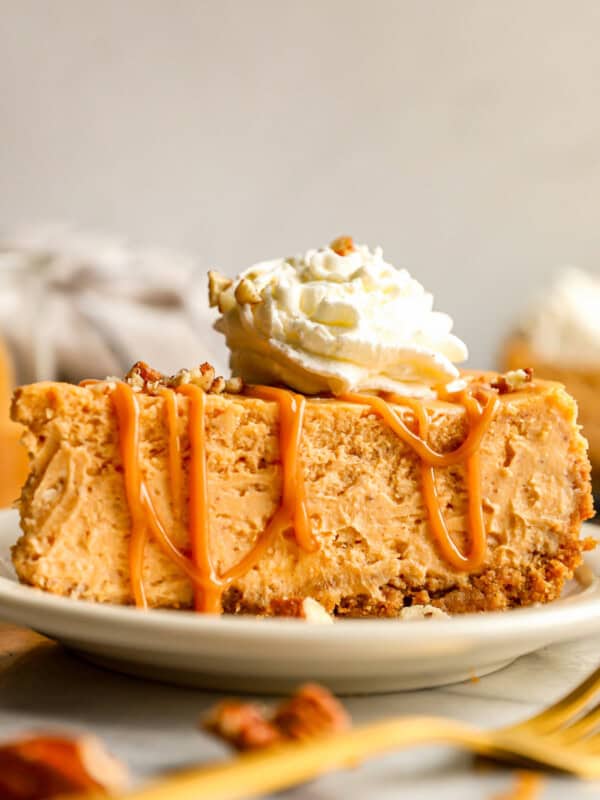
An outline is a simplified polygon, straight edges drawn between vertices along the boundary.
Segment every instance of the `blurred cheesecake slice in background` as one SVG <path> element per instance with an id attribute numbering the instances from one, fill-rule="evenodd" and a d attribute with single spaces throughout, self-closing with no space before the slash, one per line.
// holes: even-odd
<path id="1" fill-rule="evenodd" d="M 10 357 L 1 339 L 0 342 L 0 509 L 10 505 L 17 499 L 28 472 L 27 452 L 20 442 L 23 431 L 21 426 L 9 418 L 10 395 L 14 387 L 14 373 Z"/>
<path id="2" fill-rule="evenodd" d="M 579 408 L 578 418 L 589 444 L 589 454 L 597 483 L 600 476 L 600 277 L 575 268 L 569 268 L 562 271 L 549 289 L 523 317 L 517 329 L 505 343 L 501 356 L 501 368 L 508 370 L 531 367 L 537 377 L 557 381 L 565 385 L 569 393 L 575 397 Z"/>

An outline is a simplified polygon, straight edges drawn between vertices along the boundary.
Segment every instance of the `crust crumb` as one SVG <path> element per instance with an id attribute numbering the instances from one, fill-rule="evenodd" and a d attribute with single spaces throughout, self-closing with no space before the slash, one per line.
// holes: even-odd
<path id="1" fill-rule="evenodd" d="M 577 581 L 583 588 L 587 588 L 593 584 L 596 580 L 596 576 L 588 564 L 581 564 L 574 570 L 574 576 Z"/>
<path id="2" fill-rule="evenodd" d="M 287 598 L 275 599 L 271 604 L 269 611 L 273 616 L 288 617 L 303 619 L 308 622 L 319 624 L 333 624 L 333 619 L 320 602 L 310 597 L 302 598 Z"/>

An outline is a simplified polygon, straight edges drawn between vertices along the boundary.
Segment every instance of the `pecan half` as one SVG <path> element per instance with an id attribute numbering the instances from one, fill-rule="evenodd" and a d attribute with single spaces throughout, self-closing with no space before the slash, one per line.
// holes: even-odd
<path id="1" fill-rule="evenodd" d="M 99 740 L 89 735 L 73 739 L 64 736 L 38 735 L 0 746 L 0 797 L 4 800 L 44 800 L 55 796 L 92 791 L 105 793 L 122 791 L 128 782 L 127 772 L 119 762 L 108 754 Z"/>
<path id="2" fill-rule="evenodd" d="M 326 689 L 316 684 L 308 684 L 301 687 L 289 698 L 276 707 L 271 715 L 255 704 L 234 700 L 221 702 L 202 723 L 203 727 L 240 751 L 259 749 L 292 740 L 301 740 L 325 735 L 347 729 L 351 724 L 349 716 L 339 701 Z"/>
<path id="3" fill-rule="evenodd" d="M 332 693 L 320 685 L 311 683 L 300 687 L 289 700 L 281 704 L 276 711 L 273 720 L 277 728 L 289 739 L 304 739 L 342 731 L 350 727 L 350 718 L 342 705 Z"/>
<path id="4" fill-rule="evenodd" d="M 262 709 L 257 705 L 246 702 L 232 700 L 219 703 L 201 725 L 205 729 L 231 745 L 239 751 L 244 751 L 264 748 L 283 741 L 283 736 L 276 726 L 267 719 Z"/>

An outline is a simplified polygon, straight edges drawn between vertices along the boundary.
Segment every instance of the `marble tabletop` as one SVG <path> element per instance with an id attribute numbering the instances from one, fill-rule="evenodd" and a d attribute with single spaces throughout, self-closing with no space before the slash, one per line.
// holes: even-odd
<path id="1" fill-rule="evenodd" d="M 119 675 L 96 668 L 49 640 L 14 626 L 0 624 L 0 740 L 35 730 L 91 731 L 100 736 L 114 753 L 127 763 L 137 779 L 143 779 L 161 771 L 226 756 L 225 748 L 197 729 L 197 718 L 219 698 L 218 694 L 174 687 Z M 430 690 L 344 699 L 355 721 L 367 721 L 395 714 L 440 714 L 486 726 L 498 726 L 524 718 L 565 693 L 600 664 L 600 631 L 598 636 L 560 646 L 553 646 L 522 658 L 501 671 L 477 681 Z M 371 762 L 356 769 L 331 775 L 277 797 L 289 800 L 386 800 L 406 797 L 415 800 L 493 800 L 515 785 L 513 770 L 475 766 L 469 757 L 445 747 L 415 749 Z M 541 798 L 545 800 L 600 798 L 600 783 L 587 783 L 561 777 L 545 778 Z"/>

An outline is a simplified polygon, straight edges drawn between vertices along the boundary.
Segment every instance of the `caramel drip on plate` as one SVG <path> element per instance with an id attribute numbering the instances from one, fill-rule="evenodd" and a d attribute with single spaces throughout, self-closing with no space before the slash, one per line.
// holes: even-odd
<path id="1" fill-rule="evenodd" d="M 249 551 L 239 562 L 220 575 L 213 563 L 210 544 L 209 501 L 205 426 L 206 393 L 194 384 L 184 384 L 175 390 L 164 388 L 161 393 L 165 403 L 165 417 L 168 434 L 168 456 L 174 520 L 179 521 L 183 493 L 183 470 L 178 418 L 177 392 L 188 400 L 188 431 L 190 446 L 189 481 L 189 534 L 191 558 L 184 554 L 170 538 L 154 507 L 140 468 L 139 400 L 130 384 L 118 382 L 111 394 L 117 414 L 121 455 L 124 469 L 125 491 L 131 517 L 131 535 L 129 549 L 132 593 L 137 607 L 148 608 L 142 579 L 145 547 L 150 533 L 162 550 L 190 579 L 194 588 L 194 606 L 200 612 L 219 613 L 224 590 L 249 571 L 258 562 L 275 539 L 291 529 L 299 546 L 307 552 L 314 552 L 319 545 L 311 529 L 307 508 L 304 476 L 300 456 L 301 437 L 306 407 L 306 397 L 286 389 L 267 386 L 252 386 L 245 390 L 245 396 L 278 403 L 279 409 L 279 436 L 282 471 L 282 489 L 280 505 Z M 349 393 L 337 399 L 369 407 L 420 457 L 423 491 L 432 533 L 442 557 L 456 570 L 474 570 L 482 565 L 486 551 L 486 538 L 482 506 L 480 464 L 480 445 L 498 404 L 496 393 L 480 388 L 483 405 L 468 390 L 449 400 L 463 404 L 469 425 L 468 435 L 459 447 L 448 453 L 435 452 L 428 443 L 430 423 L 422 400 L 390 394 L 383 396 Z M 449 533 L 442 511 L 435 481 L 435 468 L 451 466 L 464 463 L 467 474 L 469 550 L 463 554 Z M 416 432 L 410 429 L 393 405 L 409 406 L 415 416 Z"/>
<path id="2" fill-rule="evenodd" d="M 486 557 L 486 536 L 482 505 L 480 459 L 480 446 L 499 401 L 493 392 L 485 392 L 486 402 L 483 410 L 472 395 L 465 391 L 458 396 L 458 402 L 464 406 L 469 424 L 468 435 L 462 444 L 453 451 L 444 454 L 434 451 L 428 444 L 429 421 L 422 401 L 412 398 L 389 395 L 387 400 L 381 397 L 357 394 L 342 395 L 339 400 L 370 406 L 398 436 L 410 446 L 420 457 L 424 497 L 432 532 L 439 550 L 446 561 L 455 569 L 464 571 L 478 569 Z M 456 465 L 463 462 L 466 466 L 468 495 L 468 528 L 470 536 L 470 546 L 467 555 L 462 553 L 450 535 L 442 511 L 435 480 L 435 467 Z M 406 404 L 414 413 L 417 423 L 417 434 L 413 433 L 389 403 Z"/>

